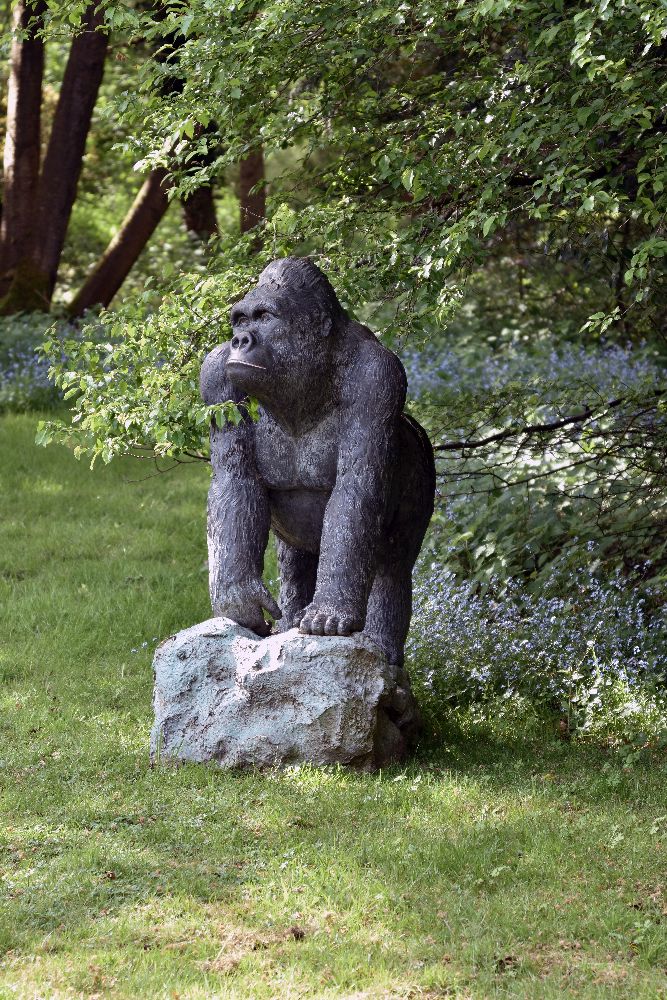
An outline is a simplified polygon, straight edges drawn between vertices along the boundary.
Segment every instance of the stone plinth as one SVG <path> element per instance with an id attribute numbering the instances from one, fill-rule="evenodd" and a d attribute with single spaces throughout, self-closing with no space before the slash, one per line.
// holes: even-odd
<path id="1" fill-rule="evenodd" d="M 302 635 L 295 629 L 264 639 L 224 618 L 213 618 L 170 637 L 157 648 L 154 660 L 154 723 L 151 735 L 151 756 L 154 762 L 168 760 L 201 762 L 214 761 L 224 767 L 262 767 L 307 762 L 318 764 L 341 763 L 369 771 L 405 758 L 419 725 L 416 707 L 404 674 L 388 664 L 378 647 L 361 633 L 348 637 Z"/>

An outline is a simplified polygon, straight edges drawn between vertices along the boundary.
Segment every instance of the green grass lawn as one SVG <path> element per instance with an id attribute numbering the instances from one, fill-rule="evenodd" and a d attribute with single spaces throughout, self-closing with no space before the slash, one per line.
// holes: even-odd
<path id="1" fill-rule="evenodd" d="M 62 449 L 33 447 L 35 417 L 3 417 L 0 421 L 0 579 L 2 700 L 0 758 L 0 999 L 20 997 L 351 997 L 667 997 L 667 771 L 664 759 L 626 769 L 610 749 L 563 743 L 546 734 L 470 728 L 409 765 L 372 776 L 307 767 L 263 774 L 228 774 L 200 766 L 152 771 L 148 759 L 153 642 L 208 616 L 204 530 L 207 469 L 193 466 L 150 478 L 151 464 L 127 461 L 91 472 Z"/>

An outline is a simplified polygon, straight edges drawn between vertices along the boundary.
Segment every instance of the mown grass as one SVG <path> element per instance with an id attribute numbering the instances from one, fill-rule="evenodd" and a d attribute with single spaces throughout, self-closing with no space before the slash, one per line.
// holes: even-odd
<path id="1" fill-rule="evenodd" d="M 126 461 L 91 473 L 63 450 L 33 447 L 34 417 L 0 419 L 1 491 L 0 587 L 1 621 L 0 866 L 0 997 L 459 997 L 667 997 L 667 769 L 660 759 L 626 770 L 612 752 L 599 747 L 568 745 L 544 734 L 476 728 L 453 732 L 446 745 L 426 752 L 408 766 L 369 777 L 334 769 L 303 768 L 265 774 L 224 774 L 209 766 L 151 771 L 148 759 L 153 641 L 207 616 L 204 530 L 207 469 L 193 466 L 133 484 L 151 471 L 150 464 Z"/>

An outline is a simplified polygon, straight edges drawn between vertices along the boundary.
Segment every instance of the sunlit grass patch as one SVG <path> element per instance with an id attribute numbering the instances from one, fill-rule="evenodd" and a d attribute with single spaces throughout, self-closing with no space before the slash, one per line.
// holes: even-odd
<path id="1" fill-rule="evenodd" d="M 3 457 L 0 587 L 2 642 L 0 649 L 0 948 L 0 997 L 337 997 L 585 997 L 658 997 L 667 990 L 667 803 L 665 762 L 658 756 L 633 763 L 603 747 L 570 745 L 535 727 L 512 732 L 511 724 L 443 728 L 443 743 L 408 765 L 370 776 L 331 767 L 229 775 L 201 765 L 150 770 L 148 757 L 152 651 L 157 640 L 208 615 L 204 535 L 206 468 L 192 467 L 137 483 L 145 467 L 126 462 L 91 473 L 62 450 L 32 448 L 33 419 L 6 416 L 0 424 Z"/>

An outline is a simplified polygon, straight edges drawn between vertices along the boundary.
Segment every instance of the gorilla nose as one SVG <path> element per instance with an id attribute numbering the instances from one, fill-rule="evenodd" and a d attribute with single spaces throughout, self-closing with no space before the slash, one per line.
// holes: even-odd
<path id="1" fill-rule="evenodd" d="M 255 343 L 255 338 L 250 332 L 243 332 L 242 333 L 234 335 L 231 341 L 231 347 L 236 351 L 241 350 L 248 351 Z"/>

